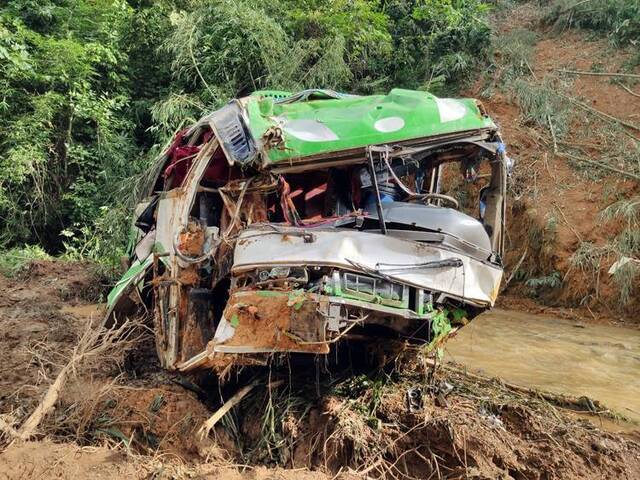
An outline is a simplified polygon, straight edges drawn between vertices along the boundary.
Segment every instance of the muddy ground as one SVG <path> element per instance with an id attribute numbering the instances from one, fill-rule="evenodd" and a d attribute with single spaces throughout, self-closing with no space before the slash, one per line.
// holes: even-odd
<path id="1" fill-rule="evenodd" d="M 500 381 L 465 374 L 462 368 L 447 366 L 434 371 L 410 350 L 396 356 L 372 351 L 384 368 L 353 362 L 339 370 L 328 364 L 319 363 L 317 379 L 313 362 L 300 375 L 300 370 L 275 359 L 271 366 L 243 372 L 218 385 L 210 379 L 184 377 L 161 371 L 153 355 L 153 344 L 148 333 L 120 357 L 81 366 L 70 378 L 53 411 L 46 416 L 31 441 L 16 440 L 6 427 L 1 435 L 0 478 L 240 478 L 470 478 L 563 479 L 640 478 L 640 445 L 635 436 L 604 432 L 572 411 L 590 406 L 574 399 L 545 401 L 531 392 L 505 387 Z M 0 388 L 0 412 L 4 424 L 17 430 L 41 399 L 91 321 L 99 316 L 92 267 L 85 264 L 37 261 L 11 279 L 0 278 L 1 363 L 3 367 Z M 254 390 L 201 441 L 197 429 L 233 393 L 250 382 L 257 382 Z M 410 408 L 406 394 L 412 389 L 421 396 Z M 277 387 L 267 388 L 268 380 L 283 382 Z"/>
<path id="2" fill-rule="evenodd" d="M 387 351 L 372 352 L 384 369 L 353 367 L 340 371 L 322 363 L 292 369 L 286 359 L 275 359 L 269 368 L 245 371 L 220 385 L 211 378 L 185 378 L 159 370 L 149 332 L 139 327 L 139 341 L 99 362 L 83 364 L 72 374 L 53 411 L 45 417 L 31 441 L 16 440 L 14 432 L 34 410 L 71 355 L 88 324 L 100 317 L 99 296 L 105 289 L 89 264 L 40 261 L 28 265 L 16 278 L 0 278 L 0 478 L 194 478 L 235 479 L 460 478 L 569 479 L 640 478 L 640 446 L 637 433 L 615 434 L 594 427 L 592 411 L 576 415 L 576 410 L 606 409 L 585 399 L 540 398 L 538 394 L 507 386 L 503 382 L 465 374 L 462 368 L 446 367 L 434 373 L 410 351 L 397 358 Z M 516 99 L 498 90 L 482 101 L 501 127 L 511 153 L 518 161 L 515 180 L 520 187 L 510 205 L 507 269 L 509 275 L 527 250 L 519 269 L 533 276 L 558 271 L 564 280 L 561 287 L 533 294 L 517 275 L 499 299 L 500 305 L 535 312 L 547 312 L 584 321 L 637 323 L 638 297 L 622 308 L 608 271 L 615 258 L 606 256 L 593 272 L 571 267 L 571 258 L 584 242 L 604 246 L 619 229 L 619 225 L 603 225 L 599 213 L 613 198 L 637 196 L 637 185 L 617 176 L 579 170 L 565 158 L 555 155 L 549 133 L 525 119 Z M 525 4 L 503 24 L 501 36 L 516 28 L 529 28 L 538 35 L 530 65 L 536 81 L 555 81 L 559 68 L 619 70 L 629 56 L 573 30 L 559 35 L 540 25 L 537 9 Z M 571 79 L 571 92 L 599 110 L 631 122 L 639 122 L 640 98 L 629 95 L 613 82 L 586 76 Z M 595 160 L 601 153 L 600 124 L 585 115 L 573 115 L 568 134 L 562 139 Z M 203 421 L 238 390 L 253 381 L 257 382 L 250 394 L 217 425 L 206 440 L 200 440 L 196 433 Z M 534 245 L 530 231 L 544 232 L 551 213 L 556 221 L 552 244 Z M 412 388 L 422 397 L 411 412 L 406 397 Z M 487 86 L 485 77 L 467 93 L 480 97 Z M 267 381 L 283 380 L 279 387 L 266 388 Z M 611 423 L 612 411 L 598 414 Z"/>
<path id="3" fill-rule="evenodd" d="M 498 51 L 495 71 L 483 76 L 465 94 L 481 99 L 499 126 L 516 165 L 511 183 L 505 260 L 507 275 L 511 274 L 522 259 L 517 272 L 497 301 L 502 307 L 598 322 L 638 325 L 637 313 L 640 306 L 640 282 L 637 277 L 632 285 L 630 301 L 621 302 L 620 290 L 609 270 L 618 257 L 612 252 L 604 253 L 624 227 L 624 222 L 606 219 L 602 214 L 606 207 L 618 201 L 638 197 L 638 182 L 618 174 L 573 160 L 567 154 L 621 168 L 628 168 L 609 159 L 613 143 L 622 149 L 629 147 L 625 156 L 630 158 L 634 153 L 632 138 L 638 139 L 638 130 L 620 128 L 612 118 L 634 125 L 640 124 L 640 95 L 629 93 L 639 89 L 636 84 L 625 89 L 615 77 L 565 74 L 563 70 L 590 72 L 640 72 L 637 62 L 637 50 L 616 48 L 606 39 L 584 31 L 569 29 L 559 30 L 544 22 L 545 10 L 534 2 L 528 2 L 506 11 L 495 23 Z M 531 53 L 518 80 L 525 81 L 530 94 L 527 101 L 536 102 L 535 88 L 548 88 L 556 99 L 562 95 L 611 117 L 608 119 L 574 103 L 564 104 L 564 132 L 555 131 L 555 140 L 549 127 L 535 122 L 501 72 L 509 67 L 508 61 L 500 58 L 516 42 L 531 37 Z M 557 285 L 535 291 L 526 284 L 527 279 L 549 277 L 556 273 L 560 281 Z M 580 255 L 590 251 L 591 255 L 586 262 L 579 262 Z"/>

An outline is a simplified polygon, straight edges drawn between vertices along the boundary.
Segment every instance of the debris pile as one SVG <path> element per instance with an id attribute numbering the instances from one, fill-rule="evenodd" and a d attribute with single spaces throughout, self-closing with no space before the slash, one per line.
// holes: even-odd
<path id="1" fill-rule="evenodd" d="M 61 318 L 66 318 L 64 337 L 33 328 L 18 341 L 5 337 L 2 350 L 8 357 L 33 358 L 24 370 L 20 389 L 3 389 L 0 405 L 2 424 L 0 466 L 12 479 L 21 477 L 17 462 L 26 462 L 37 472 L 71 479 L 70 472 L 95 470 L 141 478 L 151 475 L 209 475 L 213 478 L 259 478 L 277 474 L 287 478 L 396 478 L 480 478 L 497 478 L 508 475 L 517 478 L 636 478 L 640 473 L 640 446 L 635 441 L 599 430 L 590 423 L 568 414 L 565 408 L 581 408 L 581 402 L 549 396 L 546 400 L 536 393 L 465 373 L 461 369 L 442 365 L 434 372 L 430 361 L 420 362 L 415 350 L 371 345 L 381 367 L 375 368 L 354 358 L 350 369 L 334 370 L 331 364 L 296 364 L 293 356 L 272 356 L 268 367 L 246 367 L 220 384 L 216 377 L 188 377 L 164 371 L 156 360 L 152 335 L 137 337 L 138 345 L 113 365 L 121 368 L 94 368 L 91 363 L 78 362 L 75 371 L 67 377 L 53 408 L 45 412 L 28 443 L 18 442 L 11 432 L 19 432 L 61 373 L 91 319 L 92 306 L 80 297 L 70 314 L 63 311 L 68 286 L 86 266 L 58 262 L 40 265 L 41 275 L 20 277 L 5 284 L 10 300 L 1 306 L 3 316 L 28 325 L 31 318 L 30 299 L 47 298 L 49 311 L 41 324 L 52 333 Z M 67 456 L 80 459 L 78 464 L 69 464 Z M 43 352 L 40 356 L 26 357 L 30 352 Z M 597 412 L 603 409 L 596 401 L 593 406 Z M 57 356 L 47 344 L 65 355 Z M 34 344 L 42 345 L 36 350 L 26 348 Z"/>

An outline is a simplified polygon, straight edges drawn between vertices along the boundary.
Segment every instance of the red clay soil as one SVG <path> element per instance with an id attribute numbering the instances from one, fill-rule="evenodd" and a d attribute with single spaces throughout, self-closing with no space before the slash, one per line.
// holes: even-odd
<path id="1" fill-rule="evenodd" d="M 613 255 L 603 260 L 599 274 L 586 273 L 570 266 L 570 258 L 582 243 L 589 242 L 602 247 L 620 231 L 620 225 L 599 220 L 602 210 L 618 199 L 638 195 L 638 183 L 600 171 L 596 173 L 597 181 L 581 173 L 563 157 L 554 155 L 552 138 L 549 133 L 525 124 L 518 105 L 506 95 L 498 93 L 483 101 L 487 109 L 500 126 L 510 154 L 517 162 L 513 182 L 519 198 L 512 198 L 509 207 L 506 263 L 507 276 L 529 246 L 522 268 L 538 277 L 558 270 L 563 278 L 563 285 L 539 299 L 546 307 L 569 308 L 569 316 L 578 315 L 584 320 L 637 323 L 638 300 L 633 301 L 627 308 L 620 308 L 617 291 L 607 271 L 616 259 Z M 534 58 L 531 64 L 537 82 L 541 83 L 548 78 L 569 82 L 568 90 L 573 97 L 594 108 L 625 121 L 640 125 L 640 99 L 626 92 L 608 77 L 566 75 L 559 73 L 559 69 L 591 71 L 596 65 L 598 71 L 620 72 L 631 54 L 614 49 L 604 40 L 588 41 L 585 34 L 570 31 L 559 35 L 543 31 L 535 24 L 535 15 L 530 6 L 523 6 L 511 17 L 510 29 L 524 27 L 538 30 L 542 38 L 535 46 Z M 567 147 L 580 147 L 584 156 L 597 160 L 603 140 L 603 121 L 587 114 L 576 106 L 572 122 L 559 150 L 566 151 Z M 527 298 L 530 290 L 516 280 L 498 301 L 503 306 L 522 308 L 535 307 Z M 556 219 L 556 234 L 546 251 L 533 252 L 529 245 L 532 229 L 543 230 L 550 216 Z M 480 85 L 473 93 L 479 94 Z"/>
<path id="2" fill-rule="evenodd" d="M 261 385 L 238 406 L 233 417 L 218 424 L 208 439 L 200 440 L 195 432 L 212 411 L 190 391 L 178 385 L 143 352 L 137 353 L 135 370 L 116 371 L 112 369 L 80 371 L 68 381 L 55 409 L 44 420 L 34 441 L 20 444 L 0 428 L 0 478 L 183 478 L 292 479 L 411 478 L 445 475 L 449 478 L 527 478 L 531 479 L 640 478 L 640 444 L 619 435 L 606 433 L 531 396 L 513 392 L 492 381 L 480 381 L 451 370 L 439 372 L 435 386 L 449 381 L 455 390 L 443 401 L 433 394 L 414 366 L 402 366 L 402 375 L 378 389 L 371 382 L 323 392 L 318 397 L 307 369 L 284 371 L 284 385 L 269 392 Z M 71 293 L 84 291 L 96 281 L 86 265 L 57 262 L 37 262 L 16 279 L 0 278 L 4 294 L 0 299 L 2 360 L 6 366 L 1 377 L 0 419 L 17 428 L 34 409 L 96 307 Z M 424 409 L 410 413 L 405 402 L 406 388 L 419 386 L 424 392 Z M 235 392 L 231 378 L 226 385 L 225 399 Z M 266 377 L 279 375 L 276 368 L 259 370 Z"/>

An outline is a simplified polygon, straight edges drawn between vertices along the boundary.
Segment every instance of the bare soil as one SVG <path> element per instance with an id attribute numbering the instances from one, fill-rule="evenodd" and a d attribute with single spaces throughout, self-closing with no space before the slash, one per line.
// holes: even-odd
<path id="1" fill-rule="evenodd" d="M 219 386 L 209 384 L 207 396 L 189 380 L 160 370 L 153 356 L 153 342 L 145 339 L 119 372 L 112 369 L 81 371 L 69 382 L 54 411 L 47 416 L 33 442 L 15 441 L 8 432 L 1 433 L 0 478 L 235 478 L 239 479 L 420 478 L 526 478 L 531 479 L 640 478 L 640 446 L 634 436 L 606 433 L 562 407 L 545 402 L 534 395 L 509 389 L 497 381 L 464 374 L 462 369 L 447 367 L 432 376 L 410 352 L 383 369 L 355 376 L 324 372 L 318 384 L 308 369 L 270 367 L 251 371 L 253 378 L 282 378 L 285 385 L 269 390 L 261 384 L 215 428 L 208 440 L 199 440 L 195 432 L 215 408 L 249 380 L 247 371 Z M 0 296 L 1 360 L 6 367 L 1 376 L 0 413 L 4 422 L 17 428 L 35 407 L 97 307 L 80 292 L 91 292 L 96 279 L 87 265 L 58 262 L 36 262 L 15 279 L 1 278 L 4 293 Z M 418 388 L 423 399 L 416 411 L 409 411 L 406 395 L 409 388 Z"/>
<path id="2" fill-rule="evenodd" d="M 596 273 L 571 266 L 571 257 L 586 241 L 601 248 L 621 231 L 622 224 L 602 221 L 600 214 L 604 208 L 618 200 L 638 196 L 639 184 L 616 174 L 588 167 L 579 169 L 570 160 L 554 153 L 553 140 L 549 131 L 527 123 L 517 101 L 503 91 L 483 100 L 489 112 L 499 125 L 511 156 L 516 159 L 514 186 L 517 193 L 509 205 L 506 265 L 508 275 L 527 249 L 521 269 L 537 277 L 557 271 L 561 276 L 563 285 L 535 295 L 517 278 L 499 298 L 499 305 L 536 312 L 540 310 L 587 321 L 621 323 L 638 326 L 637 312 L 640 305 L 638 295 L 626 306 L 621 306 L 618 291 L 608 270 L 616 260 L 615 255 L 605 257 Z M 593 108 L 626 122 L 640 125 L 640 97 L 629 94 L 610 77 L 562 74 L 559 70 L 614 72 L 625 71 L 624 66 L 632 56 L 631 52 L 613 48 L 606 40 L 594 40 L 585 33 L 572 30 L 557 33 L 539 23 L 539 9 L 530 3 L 515 9 L 501 28 L 506 32 L 521 28 L 535 31 L 540 37 L 534 47 L 534 55 L 530 66 L 533 72 L 532 82 L 540 86 L 545 82 L 567 82 L 570 96 Z M 578 148 L 584 158 L 599 160 L 606 152 L 603 135 L 612 125 L 605 120 L 593 116 L 576 106 L 573 110 L 567 133 L 557 144 L 560 151 Z M 534 238 L 534 232 L 543 233 L 550 217 L 556 219 L 553 238 Z M 480 97 L 483 84 L 479 82 L 468 94 Z M 628 131 L 637 138 L 638 132 Z"/>

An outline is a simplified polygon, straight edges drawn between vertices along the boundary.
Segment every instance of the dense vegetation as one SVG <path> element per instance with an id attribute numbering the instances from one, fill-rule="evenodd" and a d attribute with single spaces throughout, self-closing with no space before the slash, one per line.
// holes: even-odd
<path id="1" fill-rule="evenodd" d="M 622 45 L 631 44 L 637 45 L 640 40 L 640 3 L 636 0 L 589 0 L 585 1 L 567 0 L 557 0 L 552 3 L 552 7 L 547 16 L 548 21 L 554 23 L 557 27 L 564 28 L 573 27 L 591 30 L 608 36 L 614 44 Z"/>
<path id="2" fill-rule="evenodd" d="M 41 244 L 49 252 L 115 259 L 126 238 L 126 210 L 136 184 L 135 178 L 175 129 L 232 98 L 264 87 L 293 90 L 310 87 L 323 87 L 354 92 L 380 92 L 394 86 L 431 89 L 453 88 L 469 77 L 469 72 L 488 57 L 490 30 L 486 23 L 487 4 L 479 0 L 269 0 L 260 2 L 253 0 L 9 0 L 0 11 L 0 203 L 0 245 L 6 248 L 24 244 Z"/>
<path id="3" fill-rule="evenodd" d="M 136 178 L 176 130 L 231 98 L 265 88 L 293 90 L 318 86 L 359 93 L 383 92 L 394 86 L 430 90 L 436 93 L 453 93 L 487 63 L 496 47 L 511 64 L 493 82 L 516 81 L 526 70 L 532 41 L 516 32 L 494 46 L 488 21 L 493 11 L 516 0 L 32 0 L 8 0 L 0 8 L 0 223 L 0 247 L 17 251 L 24 245 L 41 245 L 39 252 L 94 258 L 114 264 L 126 245 L 129 209 L 136 190 Z M 582 1 L 564 0 L 538 0 L 549 11 L 547 18 L 561 26 L 576 26 L 606 32 L 615 42 L 633 44 L 639 37 L 637 0 Z M 551 119 L 562 136 L 561 121 L 540 107 L 542 120 Z M 531 89 L 525 86 L 518 98 L 531 96 Z"/>

